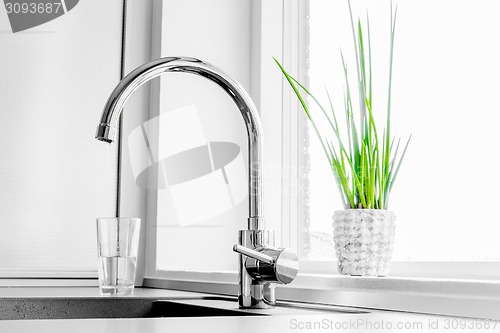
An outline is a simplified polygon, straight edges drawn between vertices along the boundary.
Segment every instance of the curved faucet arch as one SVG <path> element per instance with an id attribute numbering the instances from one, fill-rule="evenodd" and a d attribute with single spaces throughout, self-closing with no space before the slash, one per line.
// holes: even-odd
<path id="1" fill-rule="evenodd" d="M 217 68 L 198 59 L 183 57 L 169 57 L 158 59 L 143 65 L 130 72 L 115 88 L 108 99 L 102 114 L 96 134 L 96 139 L 110 143 L 115 141 L 118 129 L 118 122 L 124 106 L 129 97 L 143 84 L 163 74 L 171 72 L 181 72 L 194 74 L 204 77 L 220 86 L 232 99 L 238 107 L 245 123 L 248 137 L 248 155 L 249 165 L 248 172 L 249 180 L 248 184 L 249 196 L 249 210 L 248 229 L 253 230 L 264 229 L 264 220 L 262 216 L 263 205 L 262 194 L 262 130 L 256 107 L 245 89 L 236 81 Z"/>

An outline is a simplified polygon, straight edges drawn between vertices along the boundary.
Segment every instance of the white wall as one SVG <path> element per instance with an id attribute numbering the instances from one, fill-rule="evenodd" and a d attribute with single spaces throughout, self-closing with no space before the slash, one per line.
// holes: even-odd
<path id="1" fill-rule="evenodd" d="M 95 130 L 104 104 L 110 92 L 120 77 L 122 25 L 122 0 L 109 1 L 83 0 L 70 12 L 48 23 L 24 32 L 12 34 L 5 9 L 0 9 L 0 74 L 0 256 L 0 275 L 23 275 L 22 271 L 34 271 L 26 274 L 55 276 L 66 270 L 87 271 L 92 275 L 96 268 L 95 218 L 99 216 L 114 216 L 116 211 L 117 147 L 103 144 L 94 139 Z"/>

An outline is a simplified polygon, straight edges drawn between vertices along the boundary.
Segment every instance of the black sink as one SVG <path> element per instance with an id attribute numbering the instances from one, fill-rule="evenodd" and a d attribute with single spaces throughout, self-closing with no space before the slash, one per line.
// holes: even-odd
<path id="1" fill-rule="evenodd" d="M 76 298 L 54 298 L 0 298 L 0 320 L 56 319 L 110 318 L 144 318 L 167 317 L 194 317 L 229 316 L 251 316 L 256 314 L 242 311 L 238 309 L 226 309 L 190 304 L 169 300 L 145 298 Z"/>

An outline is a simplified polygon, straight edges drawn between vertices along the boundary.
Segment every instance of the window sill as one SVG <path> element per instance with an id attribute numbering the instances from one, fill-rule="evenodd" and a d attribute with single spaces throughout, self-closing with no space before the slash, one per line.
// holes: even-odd
<path id="1" fill-rule="evenodd" d="M 453 316 L 500 320 L 500 315 L 497 310 L 500 306 L 500 282 L 484 280 L 437 279 L 423 278 L 371 277 L 357 277 L 323 274 L 302 274 L 290 285 L 277 287 L 277 298 L 282 300 L 321 304 L 325 304 L 373 309 Z M 233 295 L 237 295 L 237 274 L 233 272 L 161 272 L 162 277 L 152 278 L 146 278 L 143 285 L 147 287 L 203 292 Z"/>
<path id="2" fill-rule="evenodd" d="M 70 270 L 29 270 L 31 269 L 21 270 L 7 269 L 0 272 L 0 287 L 35 287 L 39 286 L 62 287 L 98 286 L 97 275 L 97 271 L 88 270 L 84 271 Z"/>
<path id="3" fill-rule="evenodd" d="M 321 275 L 305 274 L 298 277 L 292 286 L 282 286 L 277 294 L 287 298 L 291 297 L 304 302 L 322 303 L 367 308 L 442 315 L 491 319 L 500 319 L 500 315 L 497 310 L 500 305 L 500 281 L 448 279 L 381 277 L 358 277 L 334 275 Z"/>

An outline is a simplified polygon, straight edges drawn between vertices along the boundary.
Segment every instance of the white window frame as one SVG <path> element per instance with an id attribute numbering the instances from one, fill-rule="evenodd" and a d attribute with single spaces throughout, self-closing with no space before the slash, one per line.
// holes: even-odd
<path id="1" fill-rule="evenodd" d="M 500 319 L 500 315 L 495 310 L 500 305 L 500 263 L 393 263 L 392 270 L 394 277 L 378 278 L 341 276 L 336 273 L 335 262 L 302 262 L 299 276 L 292 285 L 277 288 L 278 298 L 285 300 L 332 304 L 370 308 L 452 315 L 494 319 Z M 295 77 L 302 78 L 299 63 L 305 60 L 296 52 L 288 52 L 299 47 L 299 23 L 303 14 L 303 1 L 278 0 L 274 1 L 252 0 L 252 70 L 253 74 L 251 93 L 259 110 L 265 133 L 276 133 L 275 137 L 265 144 L 265 161 L 272 165 L 280 164 L 285 171 L 281 178 L 269 180 L 282 187 L 291 186 L 293 193 L 298 193 L 297 172 L 302 157 L 298 154 L 300 135 L 305 135 L 303 113 L 284 79 L 279 75 L 269 77 L 269 73 L 277 72 L 277 68 L 267 61 L 268 53 L 276 56 Z M 140 257 L 146 266 L 139 269 L 139 283 L 147 287 L 165 288 L 235 295 L 237 279 L 236 266 L 234 272 L 156 272 L 155 267 L 156 234 L 154 228 L 146 228 L 143 223 L 142 244 L 148 243 L 148 249 L 142 249 Z M 133 6 L 135 20 L 130 17 L 132 10 L 127 14 L 126 43 L 131 46 L 125 49 L 125 73 L 141 64 L 159 56 L 161 33 L 161 0 L 155 0 L 152 8 L 150 4 L 127 1 L 127 10 Z M 269 222 L 267 227 L 279 230 L 277 243 L 284 246 L 297 246 L 299 242 L 300 199 L 297 195 L 284 198 L 265 197 L 265 213 Z M 130 186 L 131 173 L 122 153 L 120 197 L 120 214 L 138 216 L 151 223 L 156 215 L 156 194 L 138 189 L 134 184 Z M 152 112 L 141 114 L 124 111 L 122 130 L 130 129 L 133 123 L 144 121 L 155 115 L 155 104 L 160 102 L 158 87 L 153 85 L 150 92 L 144 91 L 133 102 Z M 427 271 L 439 272 L 440 279 L 432 274 L 421 274 Z M 122 152 L 126 150 L 126 142 L 122 142 Z M 270 98 L 281 93 L 282 99 Z M 476 274 L 464 274 L 465 270 Z M 153 21 L 152 29 L 147 23 Z M 138 28 L 136 20 L 142 22 Z"/>

